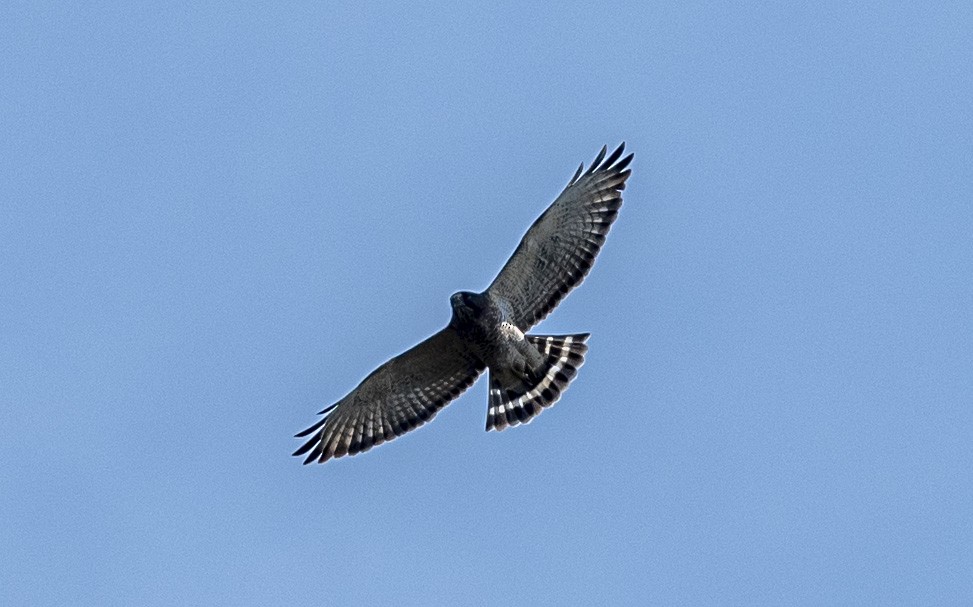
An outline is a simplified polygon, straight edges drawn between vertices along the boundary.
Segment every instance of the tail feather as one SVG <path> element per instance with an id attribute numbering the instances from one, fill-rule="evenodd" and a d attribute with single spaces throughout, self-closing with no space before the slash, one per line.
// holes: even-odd
<path id="1" fill-rule="evenodd" d="M 576 375 L 584 361 L 589 333 L 575 335 L 547 336 L 527 335 L 526 339 L 535 346 L 546 359 L 545 372 L 538 381 L 527 389 L 510 389 L 503 387 L 494 375 L 490 376 L 488 415 L 486 425 L 487 430 L 501 430 L 524 423 L 528 423 L 544 409 L 553 405 Z"/>

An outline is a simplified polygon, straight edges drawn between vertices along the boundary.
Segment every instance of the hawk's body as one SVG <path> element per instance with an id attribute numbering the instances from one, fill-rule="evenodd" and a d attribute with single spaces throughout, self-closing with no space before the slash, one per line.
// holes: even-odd
<path id="1" fill-rule="evenodd" d="M 484 293 L 458 292 L 451 297 L 453 316 L 448 326 L 420 344 L 380 366 L 347 396 L 322 412 L 327 415 L 298 436 L 313 435 L 294 455 L 308 454 L 305 463 L 359 453 L 402 434 L 431 419 L 444 406 L 472 384 L 486 367 L 491 371 L 487 431 L 525 423 L 556 402 L 583 362 L 588 334 L 549 336 L 524 334 L 548 314 L 571 289 L 581 282 L 591 267 L 618 212 L 632 154 L 620 159 L 624 143 L 607 158 L 604 147 L 587 172 L 581 166 L 557 200 L 536 220 L 496 279 Z"/>
<path id="2" fill-rule="evenodd" d="M 493 298 L 486 294 L 478 294 L 462 292 L 452 295 L 453 317 L 449 325 L 469 346 L 472 353 L 492 371 L 503 377 L 513 381 L 539 368 L 543 363 L 543 358 L 537 350 L 526 341 L 524 333 L 507 319 L 502 309 Z"/>

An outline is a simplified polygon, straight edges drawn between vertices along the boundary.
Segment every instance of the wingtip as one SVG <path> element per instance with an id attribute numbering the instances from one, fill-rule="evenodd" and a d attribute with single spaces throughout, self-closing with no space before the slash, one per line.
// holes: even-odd
<path id="1" fill-rule="evenodd" d="M 583 162 L 582 162 L 569 182 L 569 185 L 575 183 L 582 173 L 584 169 L 584 165 Z"/>
<path id="2" fill-rule="evenodd" d="M 611 167 L 618 159 L 624 151 L 625 144 L 623 141 L 611 154 L 604 162 L 602 165 L 602 169 L 606 169 Z"/>
<path id="3" fill-rule="evenodd" d="M 604 145 L 586 171 L 584 163 L 581 163 L 569 182 L 569 185 L 573 185 L 584 175 L 590 175 L 598 171 L 611 169 L 615 171 L 621 171 L 631 162 L 634 157 L 634 153 L 630 153 L 619 161 L 619 159 L 625 151 L 626 142 L 622 141 L 608 156 L 608 146 Z"/>
<path id="4" fill-rule="evenodd" d="M 623 158 L 614 166 L 614 170 L 621 173 L 627 168 L 632 161 L 634 157 L 635 153 L 630 153 Z"/>
<path id="5" fill-rule="evenodd" d="M 607 145 L 604 145 L 599 152 L 595 159 L 591 164 L 586 174 L 591 174 L 600 168 L 601 164 L 605 157 L 607 153 Z"/>
<path id="6" fill-rule="evenodd" d="M 337 407 L 340 402 L 341 401 L 338 402 L 333 404 L 325 408 L 319 412 L 318 411 L 318 415 L 322 415 L 328 413 Z"/>
<path id="7" fill-rule="evenodd" d="M 307 436 L 320 429 L 322 425 L 326 422 L 327 418 L 322 418 L 306 429 L 296 434 L 294 438 L 303 438 Z"/>
<path id="8" fill-rule="evenodd" d="M 293 453 L 292 452 L 292 456 L 296 457 L 301 456 L 308 452 L 314 445 L 314 440 L 312 439 L 307 441 L 303 444 Z"/>

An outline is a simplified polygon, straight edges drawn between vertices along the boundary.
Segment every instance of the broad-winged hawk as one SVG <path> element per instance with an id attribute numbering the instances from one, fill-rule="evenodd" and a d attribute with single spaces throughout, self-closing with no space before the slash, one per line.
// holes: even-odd
<path id="1" fill-rule="evenodd" d="M 586 172 L 582 163 L 561 194 L 532 225 L 493 283 L 482 293 L 461 292 L 451 295 L 452 317 L 446 328 L 377 368 L 344 398 L 319 413 L 325 416 L 296 437 L 311 437 L 293 455 L 307 455 L 304 464 L 360 453 L 401 435 L 431 420 L 438 411 L 472 385 L 484 369 L 490 369 L 486 430 L 499 430 L 529 422 L 545 408 L 555 404 L 584 361 L 588 334 L 562 335 L 532 335 L 525 332 L 549 314 L 563 297 L 586 277 L 622 204 L 621 193 L 629 176 L 632 153 L 622 158 L 624 143 L 606 158 L 607 148 L 602 149 Z"/>

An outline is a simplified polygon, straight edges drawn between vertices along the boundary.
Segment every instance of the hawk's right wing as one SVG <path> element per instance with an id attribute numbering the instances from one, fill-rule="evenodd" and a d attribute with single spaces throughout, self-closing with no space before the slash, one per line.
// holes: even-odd
<path id="1" fill-rule="evenodd" d="M 632 153 L 622 158 L 624 142 L 606 159 L 607 148 L 603 148 L 588 170 L 583 173 L 583 164 L 560 195 L 529 229 L 513 254 L 486 292 L 509 303 L 511 319 L 524 332 L 549 314 L 565 295 L 582 281 L 591 268 L 622 203 L 621 192 L 631 171 L 626 169 L 633 157 Z"/>
<path id="2" fill-rule="evenodd" d="M 388 361 L 363 380 L 354 390 L 338 402 L 322 411 L 326 416 L 296 437 L 313 436 L 293 454 L 299 456 L 310 452 L 304 463 L 324 462 L 331 458 L 360 453 L 403 434 L 432 419 L 438 411 L 472 385 L 484 367 L 468 350 L 462 341 L 449 326 L 405 352 Z"/>

